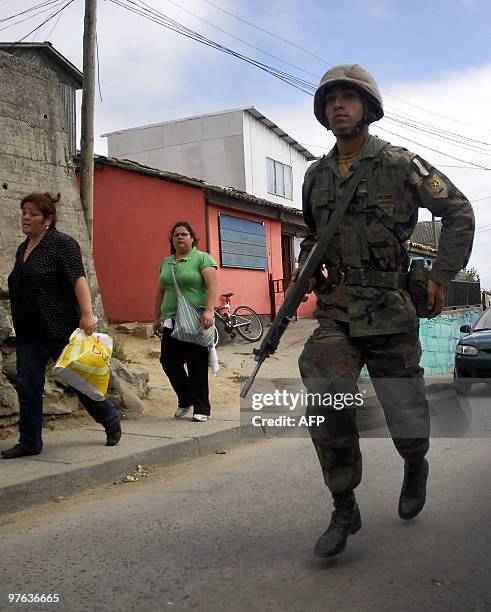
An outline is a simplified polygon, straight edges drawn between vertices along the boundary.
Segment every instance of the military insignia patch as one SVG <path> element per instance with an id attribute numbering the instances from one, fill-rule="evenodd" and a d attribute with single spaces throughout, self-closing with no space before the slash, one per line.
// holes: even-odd
<path id="1" fill-rule="evenodd" d="M 439 198 L 444 198 L 448 196 L 448 187 L 445 181 L 435 173 L 432 173 L 428 180 L 429 184 L 430 190 L 433 196 Z"/>

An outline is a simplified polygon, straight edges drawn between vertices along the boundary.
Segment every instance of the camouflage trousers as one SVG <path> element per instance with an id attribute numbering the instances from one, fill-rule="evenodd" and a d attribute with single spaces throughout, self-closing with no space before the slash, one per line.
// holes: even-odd
<path id="1" fill-rule="evenodd" d="M 418 329 L 402 333 L 350 338 L 348 323 L 324 319 L 308 340 L 299 359 L 299 370 L 308 393 L 336 393 L 356 395 L 359 391 L 357 383 L 362 367 L 366 365 L 379 400 L 396 449 L 407 462 L 418 462 L 425 456 L 429 448 L 429 407 L 425 395 L 423 375 L 424 371 L 419 365 L 421 354 Z M 307 415 L 324 415 L 325 423 L 322 427 L 310 428 L 310 434 L 320 462 L 325 481 L 332 494 L 341 494 L 352 490 L 360 483 L 362 474 L 362 462 L 356 418 L 357 408 L 336 410 L 330 407 L 308 404 Z"/>

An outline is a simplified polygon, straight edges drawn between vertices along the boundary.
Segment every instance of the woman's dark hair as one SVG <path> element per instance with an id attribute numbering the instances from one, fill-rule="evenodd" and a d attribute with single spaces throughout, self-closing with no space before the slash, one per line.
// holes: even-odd
<path id="1" fill-rule="evenodd" d="M 57 220 L 57 214 L 56 205 L 62 196 L 59 192 L 56 197 L 49 193 L 39 193 L 35 192 L 26 196 L 21 200 L 20 207 L 22 209 L 25 203 L 29 202 L 36 206 L 45 219 L 50 216 L 52 216 L 51 227 L 55 228 Z"/>
<path id="2" fill-rule="evenodd" d="M 179 221 L 174 224 L 171 229 L 169 233 L 169 239 L 171 254 L 175 254 L 175 249 L 173 243 L 173 235 L 177 227 L 185 227 L 191 235 L 192 241 L 192 246 L 195 247 L 198 243 L 198 239 L 193 229 L 190 224 L 186 221 Z"/>

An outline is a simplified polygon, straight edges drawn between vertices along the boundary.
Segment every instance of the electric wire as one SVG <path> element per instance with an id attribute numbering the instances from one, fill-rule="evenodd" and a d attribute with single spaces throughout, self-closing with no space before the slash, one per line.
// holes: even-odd
<path id="1" fill-rule="evenodd" d="M 491 147 L 491 143 L 476 140 L 466 136 L 438 128 L 436 128 L 430 124 L 412 118 L 403 112 L 403 115 L 395 113 L 396 117 L 386 114 L 387 119 L 399 123 L 403 123 L 411 129 L 428 134 L 434 134 L 441 140 L 447 140 L 449 143 L 454 142 L 459 144 L 464 148 L 475 151 L 480 150 L 485 153 L 491 153 L 491 149 L 489 150 L 475 147 L 471 148 L 464 146 L 467 144 L 473 142 Z M 257 61 L 229 49 L 200 35 L 194 31 L 171 19 L 163 13 L 154 9 L 148 4 L 142 0 L 139 0 L 139 4 L 143 6 L 143 10 L 154 17 L 159 24 L 163 19 L 167 24 L 171 23 L 180 32 L 184 29 L 189 36 L 197 41 L 196 36 L 200 37 L 199 43 L 205 40 L 217 49 L 224 51 L 264 69 L 266 65 L 261 63 L 258 65 Z M 309 82 L 269 66 L 265 70 L 274 76 L 281 76 L 281 80 L 286 80 L 299 86 L 300 90 L 311 95 L 315 92 L 316 88 L 315 84 Z M 191 12 L 184 9 L 187 12 L 210 24 L 210 22 L 205 20 Z M 139 9 L 140 8 L 134 1 L 130 0 L 125 0 Z M 397 117 L 403 116 L 407 121 L 402 122 Z M 177 6 L 173 0 L 167 0 Z M 430 129 L 424 129 L 426 125 Z M 220 29 L 221 32 L 229 33 Z M 135 12 L 140 15 L 137 9 Z M 275 71 L 275 75 L 270 71 Z M 304 69 L 296 67 L 300 70 Z"/>
<path id="2" fill-rule="evenodd" d="M 167 22 L 161 18 L 145 14 L 146 13 L 125 4 L 122 0 L 109 0 L 113 3 L 131 12 L 135 13 L 168 29 L 176 32 L 184 36 L 233 56 L 238 58 L 252 65 L 291 85 L 295 88 L 305 93 L 311 93 L 306 87 L 311 85 L 282 71 L 273 68 L 234 51 L 184 27 L 179 24 L 176 26 L 170 23 L 175 20 L 170 20 L 166 17 Z M 125 0 L 131 4 L 136 4 L 130 0 Z"/>
<path id="3" fill-rule="evenodd" d="M 209 5 L 241 22 L 246 24 L 300 50 L 310 56 L 320 61 L 328 67 L 332 67 L 332 64 L 328 62 L 324 59 L 305 48 L 274 33 L 251 22 L 246 20 L 231 12 L 215 4 L 209 0 L 201 0 Z M 392 94 L 382 91 L 385 95 L 414 108 L 450 121 L 463 125 L 486 131 L 491 133 L 491 129 L 483 128 L 482 126 L 478 126 L 465 122 L 456 119 L 428 109 L 402 99 Z"/>
<path id="4" fill-rule="evenodd" d="M 332 67 L 332 64 L 328 63 L 325 59 L 319 56 L 299 45 L 283 37 L 257 25 L 244 19 L 225 9 L 219 6 L 208 0 L 202 0 L 202 1 L 218 10 L 231 16 L 237 20 L 273 37 L 293 47 L 318 60 L 325 65 Z"/>
<path id="5" fill-rule="evenodd" d="M 397 112 L 391 111 L 392 115 L 397 118 L 404 120 L 408 120 L 422 127 L 433 129 L 437 129 L 441 132 L 447 134 L 467 140 L 491 147 L 491 143 L 466 136 L 462 134 L 441 128 L 437 128 L 432 124 L 424 121 L 420 119 L 413 118 L 399 109 L 396 109 Z M 385 108 L 388 109 L 393 108 L 389 105 L 385 105 Z"/>
<path id="6" fill-rule="evenodd" d="M 30 32 L 14 43 L 14 45 L 19 43 L 26 39 L 27 38 L 32 34 L 37 31 L 44 25 L 50 21 L 66 8 L 68 6 L 74 2 L 76 0 L 68 0 L 64 5 L 64 6 L 54 13 L 35 28 L 32 30 Z"/>
<path id="7" fill-rule="evenodd" d="M 165 28 L 176 32 L 203 44 L 242 60 L 264 71 L 303 92 L 312 95 L 316 88 L 315 85 L 278 69 L 253 59 L 216 42 L 208 38 L 185 26 L 177 21 L 170 18 L 161 12 L 157 11 L 141 0 L 138 4 L 131 0 L 109 0 L 127 10 L 143 17 L 158 24 Z M 406 140 L 450 158 L 484 170 L 489 170 L 490 168 L 475 163 L 468 160 L 462 159 L 435 149 L 405 137 Z M 384 128 L 380 128 L 398 137 L 402 137 Z"/>
<path id="8" fill-rule="evenodd" d="M 185 8 L 178 3 L 171 0 L 166 1 L 188 14 L 205 23 L 217 30 L 238 41 L 245 45 L 281 62 L 282 63 L 316 78 L 320 77 L 316 74 L 311 72 L 301 67 L 291 63 L 261 48 L 254 45 L 223 29 L 193 12 Z M 142 1 L 141 4 L 145 4 Z"/>
<path id="9" fill-rule="evenodd" d="M 377 128 L 381 130 L 397 137 L 402 138 L 417 145 L 432 151 L 455 160 L 458 161 L 469 164 L 483 170 L 489 171 L 491 168 L 472 162 L 468 160 L 462 159 L 443 152 L 413 140 L 405 136 L 400 135 L 378 125 Z"/>
<path id="10" fill-rule="evenodd" d="M 385 118 L 389 123 L 393 123 L 408 130 L 430 136 L 436 140 L 445 142 L 452 146 L 459 146 L 459 148 L 471 151 L 483 153 L 486 156 L 491 156 L 491 149 L 469 144 L 458 139 L 439 134 L 437 130 L 424 130 L 416 127 L 406 122 L 394 119 L 390 116 L 385 116 Z"/>
<path id="11" fill-rule="evenodd" d="M 97 32 L 96 35 L 95 39 L 96 45 L 96 52 L 97 74 L 97 79 L 99 95 L 101 102 L 103 101 L 102 96 L 101 88 L 100 71 L 99 50 L 98 39 Z"/>
<path id="12" fill-rule="evenodd" d="M 399 113 L 395 112 L 392 116 L 388 116 L 388 120 L 407 125 L 409 129 L 416 131 L 425 131 L 423 126 L 427 127 L 429 132 L 435 134 L 437 138 L 447 138 L 437 132 L 441 132 L 449 135 L 448 140 L 461 144 L 465 147 L 465 141 L 474 142 L 480 145 L 491 147 L 491 143 L 481 141 L 459 134 L 435 127 L 425 122 L 411 118 L 411 116 L 399 110 Z M 266 55 L 315 78 L 320 79 L 320 76 L 301 67 L 286 61 L 281 58 L 253 45 L 229 32 L 219 27 L 215 24 L 191 11 L 183 7 L 177 2 L 173 0 L 167 0 L 167 2 L 178 8 L 186 13 L 207 24 L 221 32 L 246 45 Z M 480 150 L 491 154 L 491 149 L 485 149 L 478 147 L 474 147 L 475 150 Z M 150 7 L 149 5 L 140 0 L 140 4 Z M 313 89 L 316 86 L 312 84 Z"/>
<path id="13" fill-rule="evenodd" d="M 0 32 L 8 29 L 25 22 L 31 20 L 37 16 L 47 12 L 53 9 L 52 5 L 46 8 L 21 19 L 16 22 L 10 23 L 1 28 L 0 27 Z M 65 0 L 56 0 L 52 4 L 57 7 L 61 5 Z"/>
<path id="14" fill-rule="evenodd" d="M 0 19 L 0 23 L 2 23 L 8 21 L 17 17 L 23 15 L 39 8 L 45 7 L 45 6 L 57 3 L 60 0 L 45 0 L 45 1 L 31 7 L 20 12 L 5 18 Z"/>
<path id="15" fill-rule="evenodd" d="M 63 14 L 65 9 L 63 9 L 58 16 L 55 23 L 46 37 L 46 40 L 49 40 L 57 26 Z"/>

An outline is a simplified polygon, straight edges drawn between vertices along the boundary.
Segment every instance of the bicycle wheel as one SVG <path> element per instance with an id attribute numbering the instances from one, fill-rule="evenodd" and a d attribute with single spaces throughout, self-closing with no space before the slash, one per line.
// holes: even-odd
<path id="1" fill-rule="evenodd" d="M 213 346 L 215 349 L 219 342 L 219 335 L 217 327 L 215 325 L 214 335 Z"/>
<path id="2" fill-rule="evenodd" d="M 264 328 L 261 320 L 254 310 L 245 306 L 238 306 L 234 311 L 233 315 L 234 323 L 234 328 L 241 337 L 248 341 L 253 342 L 257 341 L 262 337 Z"/>

